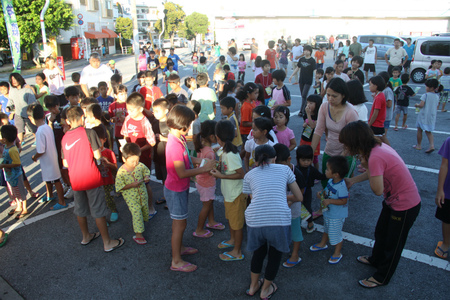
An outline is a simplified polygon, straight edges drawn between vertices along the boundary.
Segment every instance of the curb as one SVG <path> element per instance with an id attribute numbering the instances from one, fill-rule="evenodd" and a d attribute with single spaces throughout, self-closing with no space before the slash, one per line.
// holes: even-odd
<path id="1" fill-rule="evenodd" d="M 4 278 L 0 276 L 0 299 L 5 300 L 22 300 L 24 299 L 18 292 L 14 290 L 11 286 Z"/>

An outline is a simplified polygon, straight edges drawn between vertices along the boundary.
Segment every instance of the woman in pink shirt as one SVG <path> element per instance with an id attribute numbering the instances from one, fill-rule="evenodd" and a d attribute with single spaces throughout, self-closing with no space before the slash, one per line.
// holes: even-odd
<path id="1" fill-rule="evenodd" d="M 369 180 L 371 189 L 377 196 L 384 195 L 383 207 L 375 229 L 375 242 L 371 256 L 360 256 L 356 259 L 361 263 L 373 266 L 377 269 L 372 277 L 359 281 L 360 285 L 367 288 L 372 288 L 388 284 L 395 271 L 401 256 L 410 229 L 414 223 L 421 207 L 421 200 L 415 183 L 406 165 L 396 151 L 379 140 L 367 124 L 361 121 L 357 121 L 349 124 L 342 129 L 338 140 L 344 145 L 351 155 L 358 155 L 364 168 L 368 171 L 358 176 L 346 180 L 349 189 L 354 183 Z"/>

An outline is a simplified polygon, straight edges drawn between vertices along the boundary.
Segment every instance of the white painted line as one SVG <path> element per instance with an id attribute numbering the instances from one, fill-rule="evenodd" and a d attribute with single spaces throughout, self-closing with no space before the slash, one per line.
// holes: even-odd
<path id="1" fill-rule="evenodd" d="M 424 167 L 416 166 L 407 164 L 405 165 L 409 168 L 408 169 L 420 171 L 432 173 L 437 174 L 439 174 L 439 169 L 433 169 Z"/>

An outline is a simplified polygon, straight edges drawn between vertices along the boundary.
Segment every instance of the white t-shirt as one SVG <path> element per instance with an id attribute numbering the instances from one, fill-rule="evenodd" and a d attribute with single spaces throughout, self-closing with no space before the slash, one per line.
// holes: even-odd
<path id="1" fill-rule="evenodd" d="M 336 39 L 333 44 L 334 50 L 337 50 L 339 48 L 339 44 L 341 41 L 337 39 Z"/>
<path id="2" fill-rule="evenodd" d="M 233 60 L 232 56 L 228 55 L 227 56 L 227 61 L 230 66 L 232 65 L 236 65 L 237 67 L 238 61 L 239 60 L 234 61 L 236 60 Z M 235 56 L 234 54 L 234 58 L 240 59 L 238 58 L 240 57 L 236 54 Z"/>
<path id="3" fill-rule="evenodd" d="M 300 46 L 293 46 L 292 49 L 293 58 L 293 62 L 298 62 L 299 59 L 296 59 L 296 57 L 302 55 L 303 53 L 303 46 L 299 45 Z"/>
<path id="4" fill-rule="evenodd" d="M 375 46 L 371 47 L 368 46 L 364 54 L 364 63 L 367 64 L 375 64 L 375 60 L 377 52 L 377 50 Z"/>
<path id="5" fill-rule="evenodd" d="M 350 79 L 347 74 L 343 73 L 339 74 L 341 75 L 335 74 L 334 77 L 338 77 L 342 79 L 346 82 L 350 80 Z"/>
<path id="6" fill-rule="evenodd" d="M 255 162 L 255 148 L 261 145 L 266 145 L 264 144 L 256 144 L 255 140 L 253 138 L 248 140 L 247 140 L 244 147 L 246 152 L 248 152 L 250 153 L 249 164 L 250 169 L 252 169 L 256 167 Z M 274 146 L 276 144 L 270 140 L 267 141 L 269 142 L 265 143 L 270 146 Z"/>
<path id="7" fill-rule="evenodd" d="M 84 84 L 87 85 L 87 88 L 94 87 L 98 87 L 98 83 L 102 81 L 109 83 L 113 74 L 113 73 L 109 67 L 105 65 L 101 65 L 98 69 L 93 68 L 90 64 L 83 69 L 81 73 L 80 84 Z"/>
<path id="8" fill-rule="evenodd" d="M 353 107 L 356 111 L 358 115 L 360 121 L 367 122 L 368 120 L 368 110 L 365 104 L 363 103 L 357 105 L 353 105 Z"/>
<path id="9" fill-rule="evenodd" d="M 400 47 L 399 49 L 395 49 L 395 47 L 391 47 L 386 53 L 386 55 L 389 56 L 389 63 L 393 66 L 400 66 L 402 63 L 402 58 L 406 56 L 407 54 L 406 50 L 404 48 Z"/>
<path id="10" fill-rule="evenodd" d="M 64 84 L 62 78 L 62 77 L 59 72 L 58 68 L 55 67 L 55 68 L 51 70 L 50 69 L 46 69 L 42 72 L 45 74 L 51 94 L 56 95 L 62 95 L 64 92 Z"/>
<path id="11" fill-rule="evenodd" d="M 39 159 L 41 168 L 41 172 L 42 178 L 44 182 L 57 180 L 61 178 L 61 175 L 58 162 L 58 158 L 56 146 L 53 131 L 48 124 L 43 125 L 38 127 L 36 134 L 36 149 L 37 153 L 45 153 Z"/>

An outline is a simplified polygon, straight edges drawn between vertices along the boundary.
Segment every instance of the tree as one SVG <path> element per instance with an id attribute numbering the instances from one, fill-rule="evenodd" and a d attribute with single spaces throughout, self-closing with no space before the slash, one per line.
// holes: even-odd
<path id="1" fill-rule="evenodd" d="M 177 4 L 170 2 L 166 2 L 164 5 L 164 11 L 165 15 L 164 22 L 165 27 L 164 30 L 164 38 L 170 38 L 172 46 L 173 44 L 173 39 L 176 33 L 183 34 L 186 29 L 184 22 L 185 16 L 186 16 L 181 6 Z M 162 30 L 162 23 L 159 19 L 155 25 L 155 30 L 160 33 Z"/>
<path id="2" fill-rule="evenodd" d="M 115 31 L 117 34 L 121 34 L 123 38 L 128 39 L 132 39 L 133 35 L 133 22 L 130 18 L 118 17 L 116 20 L 116 26 Z"/>
<path id="3" fill-rule="evenodd" d="M 20 33 L 21 46 L 28 48 L 34 43 L 42 39 L 40 20 L 40 13 L 44 6 L 46 0 L 13 0 L 14 9 L 17 17 L 17 21 Z M 44 20 L 47 38 L 59 36 L 60 30 L 69 30 L 74 24 L 75 17 L 69 5 L 62 0 L 51 0 L 49 7 L 45 15 Z M 3 10 L 0 13 L 0 47 L 9 47 L 8 36 L 4 19 Z"/>
<path id="4" fill-rule="evenodd" d="M 191 15 L 187 16 L 185 20 L 186 32 L 186 38 L 190 40 L 194 38 L 195 38 L 196 34 L 206 34 L 208 29 L 209 24 L 208 17 L 205 15 L 197 12 L 193 12 Z"/>

